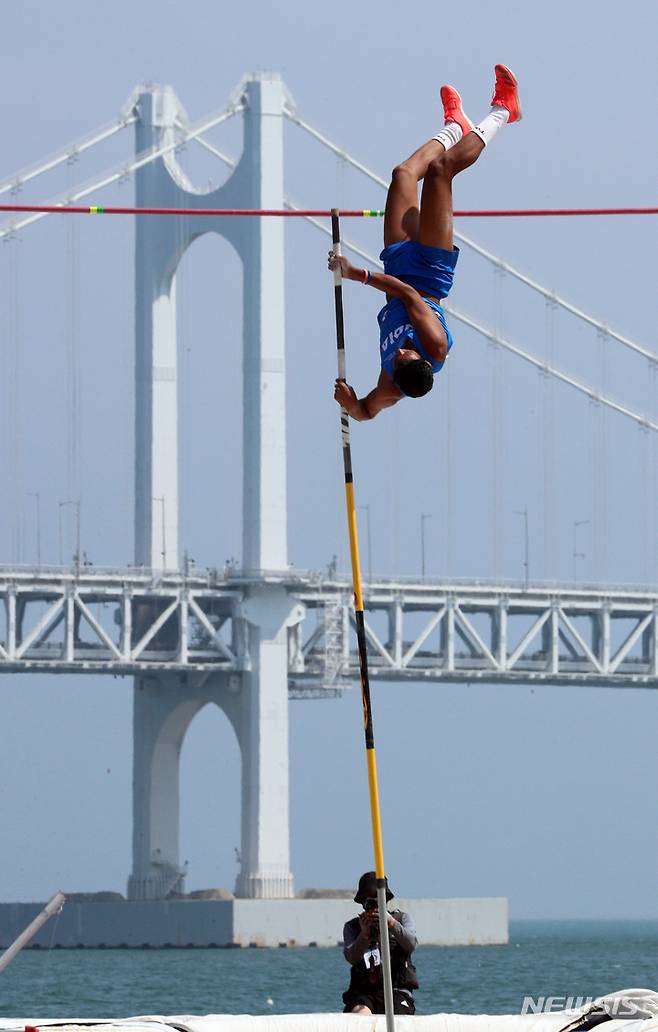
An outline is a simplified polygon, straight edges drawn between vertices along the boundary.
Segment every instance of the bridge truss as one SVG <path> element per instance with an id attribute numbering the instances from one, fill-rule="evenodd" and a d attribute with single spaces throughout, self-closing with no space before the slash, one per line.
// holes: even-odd
<path id="1" fill-rule="evenodd" d="M 213 673 L 239 674 L 251 669 L 244 603 L 263 584 L 281 584 L 302 605 L 304 617 L 288 629 L 288 681 L 290 698 L 315 698 L 339 694 L 359 677 L 351 625 L 354 617 L 349 581 L 310 573 L 246 576 L 235 570 L 160 574 L 133 568 L 96 572 L 16 568 L 0 571 L 0 673 L 34 672 L 133 675 L 171 673 L 203 678 Z M 449 581 L 375 580 L 366 584 L 365 601 L 371 677 L 384 681 L 531 682 L 654 687 L 658 684 L 658 593 L 636 588 L 607 588 Z"/>

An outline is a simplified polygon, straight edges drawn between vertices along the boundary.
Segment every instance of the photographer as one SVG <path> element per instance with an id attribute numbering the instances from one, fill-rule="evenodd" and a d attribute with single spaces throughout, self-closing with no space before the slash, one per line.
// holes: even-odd
<path id="1" fill-rule="evenodd" d="M 380 942 L 380 916 L 377 905 L 376 874 L 370 870 L 361 876 L 354 901 L 363 906 L 363 912 L 345 924 L 343 932 L 344 955 L 351 967 L 350 985 L 343 995 L 344 1012 L 371 1014 L 385 1013 Z M 418 988 L 416 970 L 410 958 L 417 944 L 415 929 L 411 917 L 403 911 L 394 910 L 385 914 L 390 951 L 394 1007 L 395 1014 L 415 1014 L 413 990 Z M 386 901 L 394 897 L 386 882 Z"/>

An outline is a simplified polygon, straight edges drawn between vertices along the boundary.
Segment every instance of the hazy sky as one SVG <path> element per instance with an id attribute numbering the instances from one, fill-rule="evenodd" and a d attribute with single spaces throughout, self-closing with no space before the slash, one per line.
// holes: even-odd
<path id="1" fill-rule="evenodd" d="M 2 12 L 2 179 L 115 116 L 135 85 L 147 80 L 172 84 L 193 120 L 222 107 L 245 71 L 271 69 L 281 72 L 303 116 L 383 176 L 439 126 L 439 86 L 453 81 L 476 119 L 488 110 L 494 62 L 509 62 L 520 78 L 525 120 L 505 130 L 455 188 L 463 207 L 655 205 L 658 12 L 654 4 L 570 3 L 346 3 L 216 4 L 204 0 L 23 3 Z M 392 886 L 403 895 L 507 895 L 513 917 L 657 917 L 658 702 L 652 690 L 388 685 L 373 688 L 387 863 Z M 371 507 L 374 572 L 419 572 L 419 517 L 426 512 L 429 574 L 520 577 L 523 557 L 521 509 L 529 508 L 531 577 L 564 579 L 579 579 L 657 583 L 656 438 L 599 409 L 454 324 L 456 348 L 432 395 L 353 431 L 358 501 Z M 59 561 L 58 501 L 81 495 L 83 546 L 96 564 L 123 564 L 132 558 L 133 248 L 130 221 L 46 222 L 0 248 L 1 562 L 35 561 L 34 490 L 42 495 L 44 561 Z M 42 899 L 55 890 L 124 889 L 131 862 L 131 679 L 11 677 L 1 681 L 0 821 L 4 830 L 0 899 Z M 202 566 L 240 553 L 240 500 L 225 488 L 240 471 L 240 448 L 224 430 L 240 419 L 240 268 L 225 240 L 199 240 L 183 261 L 180 277 L 182 543 Z M 308 225 L 287 226 L 286 302 L 289 374 L 290 557 L 298 568 L 322 568 L 336 552 L 344 569 L 346 552 L 337 416 L 331 394 L 335 367 L 331 283 L 325 271 L 327 241 Z M 655 220 L 627 219 L 461 223 L 464 232 L 619 330 L 655 349 Z M 292 866 L 297 885 L 349 886 L 372 861 L 359 703 L 350 691 L 339 701 L 291 703 Z M 557 313 L 464 250 L 452 299 L 456 306 L 641 411 L 657 414 L 655 370 Z M 182 857 L 190 860 L 189 888 L 233 884 L 239 832 L 239 750 L 223 714 L 207 709 L 194 721 L 183 748 Z M 291 128 L 286 129 L 286 187 L 299 204 L 381 207 L 384 193 Z M 347 283 L 348 367 L 360 391 L 377 377 L 377 295 Z M 45 200 L 132 153 L 130 129 L 91 159 L 84 158 L 21 196 Z M 225 179 L 226 171 L 191 146 L 181 159 L 199 184 Z M 373 220 L 348 232 L 373 254 L 381 248 L 381 226 Z M 240 154 L 239 120 L 212 135 L 229 153 Z M 70 509 L 63 512 L 63 556 L 72 554 Z M 98 199 L 132 201 L 131 181 Z"/>

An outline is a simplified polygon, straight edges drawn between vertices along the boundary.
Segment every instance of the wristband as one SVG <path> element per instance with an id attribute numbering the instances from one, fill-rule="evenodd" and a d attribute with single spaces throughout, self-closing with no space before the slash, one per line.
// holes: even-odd
<path id="1" fill-rule="evenodd" d="M 371 278 L 371 272 L 365 269 L 363 271 L 363 284 L 366 285 L 369 283 Z"/>

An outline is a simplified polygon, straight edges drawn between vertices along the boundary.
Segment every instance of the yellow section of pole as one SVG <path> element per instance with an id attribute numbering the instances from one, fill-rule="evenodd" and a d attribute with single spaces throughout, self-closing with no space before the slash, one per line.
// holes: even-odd
<path id="1" fill-rule="evenodd" d="M 363 612 L 363 600 L 358 535 L 358 530 L 353 486 L 353 482 L 346 482 L 345 487 L 348 528 L 353 585 L 355 610 Z"/>
<path id="2" fill-rule="evenodd" d="M 379 797 L 376 758 L 376 753 L 374 748 L 366 750 L 372 826 L 376 874 L 378 879 L 385 879 L 385 871 Z"/>
<path id="3" fill-rule="evenodd" d="M 376 874 L 378 878 L 385 878 L 385 871 L 377 772 L 376 753 L 374 743 L 366 749 L 367 768 Z M 346 483 L 345 490 L 354 596 L 358 631 L 363 615 L 363 604 L 357 521 L 353 485 L 352 483 Z M 364 709 L 364 723 L 367 729 L 371 721 L 368 704 Z M 362 669 L 362 696 L 364 686 Z M 365 625 L 363 631 L 365 638 Z"/>

